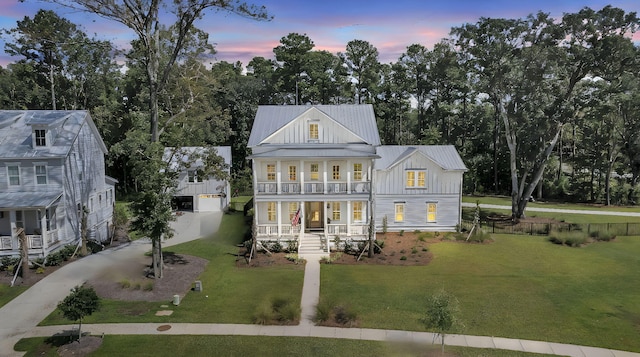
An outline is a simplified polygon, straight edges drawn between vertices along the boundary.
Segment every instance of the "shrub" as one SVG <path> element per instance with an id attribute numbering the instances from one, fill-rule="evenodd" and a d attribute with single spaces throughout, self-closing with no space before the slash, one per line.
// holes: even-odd
<path id="1" fill-rule="evenodd" d="M 5 256 L 1 258 L 0 259 L 0 271 L 8 270 L 9 265 L 10 266 L 12 267 L 19 263 L 20 258 L 19 257 Z"/>
<path id="2" fill-rule="evenodd" d="M 379 254 L 382 253 L 382 249 L 384 249 L 384 245 L 385 243 L 386 242 L 382 241 L 375 240 L 374 251 L 375 254 Z"/>
<path id="3" fill-rule="evenodd" d="M 142 287 L 140 282 L 135 282 L 137 283 L 133 284 L 133 289 L 136 290 L 140 290 L 141 288 Z"/>
<path id="4" fill-rule="evenodd" d="M 130 288 L 131 284 L 131 282 L 130 281 L 125 279 L 126 280 L 122 280 L 118 283 L 120 284 L 121 288 L 126 289 Z"/>
<path id="5" fill-rule="evenodd" d="M 422 232 L 418 229 L 415 229 L 413 233 L 417 235 L 421 233 Z"/>
<path id="6" fill-rule="evenodd" d="M 271 245 L 271 249 L 270 249 L 272 253 L 277 253 L 282 252 L 283 248 L 282 244 L 278 241 L 277 241 Z"/>
<path id="7" fill-rule="evenodd" d="M 556 231 L 552 231 L 549 237 L 549 241 L 556 244 L 567 245 L 567 246 L 576 247 L 580 246 L 588 242 L 589 238 L 585 232 L 579 231 L 566 231 L 560 232 Z"/>
<path id="8" fill-rule="evenodd" d="M 43 274 L 45 272 L 45 268 L 41 267 L 38 267 L 36 270 L 36 274 Z"/>
<path id="9" fill-rule="evenodd" d="M 404 256 L 401 256 L 400 260 L 404 260 L 402 261 L 407 260 L 407 257 L 403 255 Z"/>
<path id="10" fill-rule="evenodd" d="M 152 291 L 154 287 L 154 283 L 152 282 L 148 282 L 144 284 L 143 290 L 146 291 Z"/>
<path id="11" fill-rule="evenodd" d="M 287 250 L 288 252 L 293 253 L 293 252 L 297 252 L 298 246 L 298 242 L 294 240 L 290 240 L 289 242 L 288 240 Z"/>
<path id="12" fill-rule="evenodd" d="M 403 236 L 404 234 L 404 230 L 400 230 L 399 232 L 399 236 Z"/>
<path id="13" fill-rule="evenodd" d="M 388 231 L 388 219 L 386 215 L 382 217 L 382 232 L 385 236 Z"/>
<path id="14" fill-rule="evenodd" d="M 267 302 L 260 304 L 257 308 L 253 318 L 254 323 L 264 325 L 269 323 L 274 320 L 274 313 L 271 305 Z"/>
<path id="15" fill-rule="evenodd" d="M 285 305 L 281 306 L 276 310 L 277 316 L 278 321 L 285 323 L 293 322 L 299 319 L 301 313 L 300 306 L 295 305 L 289 300 Z"/>
<path id="16" fill-rule="evenodd" d="M 412 251 L 411 253 L 413 254 L 417 254 L 418 250 L 415 246 L 414 248 L 413 246 Z"/>
<path id="17" fill-rule="evenodd" d="M 357 313 L 348 307 L 344 305 L 338 305 L 333 309 L 335 321 L 342 325 L 349 325 L 350 327 L 354 325 L 357 317 Z"/>
<path id="18" fill-rule="evenodd" d="M 316 307 L 316 313 L 313 320 L 317 323 L 321 323 L 326 321 L 330 319 L 331 318 L 332 306 L 333 304 L 324 301 L 320 301 Z"/>
<path id="19" fill-rule="evenodd" d="M 46 260 L 46 266 L 58 266 L 63 262 L 64 258 L 63 254 L 59 251 L 48 254 Z"/>
<path id="20" fill-rule="evenodd" d="M 599 231 L 598 229 L 597 231 L 593 231 L 588 235 L 592 238 L 597 241 L 609 241 L 614 240 L 616 236 L 612 233 L 607 230 Z"/>
<path id="21" fill-rule="evenodd" d="M 297 253 L 290 253 L 285 255 L 285 258 L 290 261 L 294 262 L 296 264 L 302 263 L 305 261 L 304 259 L 299 257 Z"/>

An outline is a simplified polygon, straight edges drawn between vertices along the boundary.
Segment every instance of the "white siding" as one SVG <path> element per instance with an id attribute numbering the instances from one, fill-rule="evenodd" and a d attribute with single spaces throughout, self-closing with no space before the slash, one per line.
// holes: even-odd
<path id="1" fill-rule="evenodd" d="M 316 143 L 330 144 L 362 142 L 363 140 L 355 135 L 344 127 L 322 113 L 316 110 L 312 110 L 295 119 L 278 131 L 266 141 L 272 144 Z M 319 127 L 319 136 L 318 140 L 313 140 L 309 138 L 309 123 L 317 123 Z"/>

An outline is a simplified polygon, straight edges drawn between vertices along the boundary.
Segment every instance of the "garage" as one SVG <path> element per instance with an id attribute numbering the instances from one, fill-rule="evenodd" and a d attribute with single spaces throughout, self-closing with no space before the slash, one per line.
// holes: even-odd
<path id="1" fill-rule="evenodd" d="M 172 202 L 173 209 L 180 211 L 193 211 L 194 205 L 194 197 L 192 196 L 174 196 Z"/>
<path id="2" fill-rule="evenodd" d="M 216 212 L 222 210 L 222 200 L 223 198 L 221 194 L 199 194 L 197 197 L 197 203 L 195 211 L 200 212 Z"/>

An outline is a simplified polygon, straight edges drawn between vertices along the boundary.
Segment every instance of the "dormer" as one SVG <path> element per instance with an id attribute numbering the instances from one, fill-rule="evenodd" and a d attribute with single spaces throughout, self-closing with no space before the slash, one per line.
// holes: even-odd
<path id="1" fill-rule="evenodd" d="M 43 148 L 51 146 L 53 139 L 53 131 L 46 125 L 32 125 L 32 146 L 35 150 L 35 148 Z"/>

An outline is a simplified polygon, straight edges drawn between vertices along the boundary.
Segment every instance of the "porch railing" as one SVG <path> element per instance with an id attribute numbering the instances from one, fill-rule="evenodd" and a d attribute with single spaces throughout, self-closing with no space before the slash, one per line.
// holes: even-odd
<path id="1" fill-rule="evenodd" d="M 273 194 L 277 193 L 277 184 L 274 182 L 271 182 L 267 183 L 258 183 L 258 193 L 262 193 Z"/>
<path id="2" fill-rule="evenodd" d="M 47 236 L 47 243 L 49 244 L 53 244 L 58 242 L 59 240 L 58 230 L 57 229 L 55 230 L 48 231 L 46 232 Z"/>
<path id="3" fill-rule="evenodd" d="M 12 244 L 12 237 L 10 236 L 0 236 L 0 250 L 9 250 L 13 249 Z"/>
<path id="4" fill-rule="evenodd" d="M 257 182 L 257 194 L 277 194 L 281 193 L 286 194 L 300 194 L 302 186 L 304 187 L 304 194 L 323 194 L 325 191 L 330 194 L 341 194 L 349 192 L 354 193 L 369 193 L 371 190 L 371 182 L 352 182 L 348 185 L 347 182 L 336 182 L 332 181 L 328 182 L 304 182 L 302 185 L 298 182 L 284 182 L 280 183 L 280 192 L 278 192 L 277 183 L 273 182 Z"/>
<path id="5" fill-rule="evenodd" d="M 289 224 L 285 224 L 281 225 L 281 232 L 278 232 L 278 224 L 270 224 L 268 225 L 257 225 L 257 233 L 259 237 L 262 236 L 292 236 L 294 237 L 300 234 L 300 225 L 296 226 L 293 226 Z"/>
<path id="6" fill-rule="evenodd" d="M 347 183 L 345 182 L 331 182 L 327 183 L 327 189 L 328 193 L 346 193 L 347 191 Z"/>
<path id="7" fill-rule="evenodd" d="M 346 235 L 347 231 L 347 225 L 345 224 L 328 224 L 327 227 L 327 231 L 328 235 Z"/>
<path id="8" fill-rule="evenodd" d="M 26 235 L 30 250 L 31 249 L 39 249 L 43 247 L 43 239 L 42 235 Z"/>
<path id="9" fill-rule="evenodd" d="M 281 187 L 282 193 L 300 193 L 300 184 L 298 183 L 281 183 Z"/>

